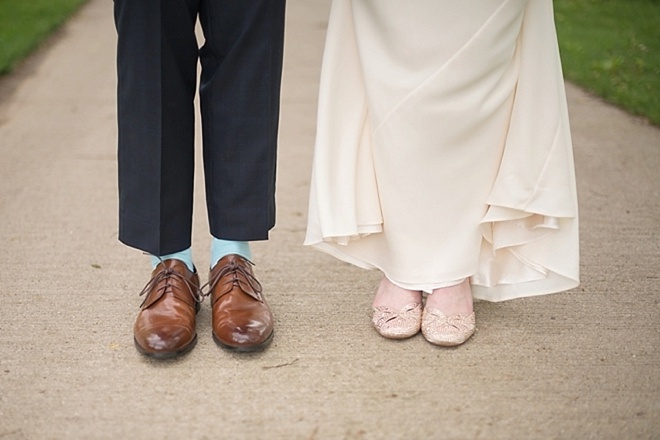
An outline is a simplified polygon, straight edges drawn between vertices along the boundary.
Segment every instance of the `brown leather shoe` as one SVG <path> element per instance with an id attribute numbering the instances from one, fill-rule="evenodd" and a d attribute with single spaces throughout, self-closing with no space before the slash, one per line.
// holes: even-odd
<path id="1" fill-rule="evenodd" d="M 182 261 L 174 259 L 170 259 L 159 263 L 153 271 L 151 280 L 146 284 L 139 296 L 146 295 L 134 326 L 134 340 L 137 350 L 144 355 L 161 359 L 171 358 L 188 352 L 195 346 L 197 339 L 195 328 L 196 313 L 203 298 L 199 285 L 199 279 L 196 272 L 191 272 Z"/>
<path id="2" fill-rule="evenodd" d="M 226 255 L 211 270 L 208 284 L 209 288 L 207 295 L 211 295 L 212 305 L 212 315 L 213 337 L 216 343 L 225 348 L 234 349 L 238 351 L 255 351 L 263 349 L 271 342 L 273 335 L 273 315 L 262 294 L 262 287 L 252 272 L 251 262 L 237 255 Z"/>

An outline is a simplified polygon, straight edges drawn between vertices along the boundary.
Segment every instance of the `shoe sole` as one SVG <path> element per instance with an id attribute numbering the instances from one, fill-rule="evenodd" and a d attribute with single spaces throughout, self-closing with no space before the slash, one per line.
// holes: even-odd
<path id="1" fill-rule="evenodd" d="M 268 347 L 272 341 L 274 336 L 274 332 L 271 333 L 266 340 L 259 344 L 248 346 L 236 346 L 230 345 L 222 341 L 213 333 L 213 339 L 217 345 L 224 349 L 236 352 L 254 352 L 261 351 Z"/>
<path id="2" fill-rule="evenodd" d="M 415 336 L 421 332 L 419 331 L 418 331 L 414 333 L 405 333 L 401 334 L 395 333 L 387 334 L 389 333 L 383 333 L 376 329 L 376 332 L 382 337 L 387 339 L 396 340 L 402 340 L 411 338 Z"/>
<path id="3" fill-rule="evenodd" d="M 192 350 L 195 346 L 197 342 L 197 334 L 190 343 L 179 350 L 172 352 L 151 352 L 146 350 L 138 344 L 137 340 L 134 339 L 134 343 L 136 348 L 139 353 L 147 357 L 162 360 L 172 359 L 182 355 L 186 354 Z"/>

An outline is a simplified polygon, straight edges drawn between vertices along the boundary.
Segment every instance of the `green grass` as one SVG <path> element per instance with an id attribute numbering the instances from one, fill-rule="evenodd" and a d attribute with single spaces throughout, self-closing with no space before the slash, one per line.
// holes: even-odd
<path id="1" fill-rule="evenodd" d="M 30 53 L 86 0 L 0 0 L 0 75 L 10 72 L 19 61 Z"/>
<path id="2" fill-rule="evenodd" d="M 606 100 L 624 108 L 634 114 L 647 117 L 652 123 L 660 125 L 660 0 L 554 0 L 555 15 L 565 75 L 567 79 L 592 91 Z"/>

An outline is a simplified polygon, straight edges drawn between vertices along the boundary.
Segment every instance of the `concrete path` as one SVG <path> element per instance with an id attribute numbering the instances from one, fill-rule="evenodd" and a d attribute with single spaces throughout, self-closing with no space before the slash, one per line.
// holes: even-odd
<path id="1" fill-rule="evenodd" d="M 302 246 L 315 122 L 315 101 L 329 0 L 293 0 L 289 2 L 278 193 L 279 218 L 270 243 L 254 246 L 257 268 L 277 318 L 276 338 L 269 351 L 241 356 L 218 349 L 210 337 L 210 309 L 206 301 L 199 316 L 199 343 L 193 353 L 177 361 L 155 362 L 139 356 L 132 344 L 132 325 L 140 301 L 137 295 L 149 272 L 147 257 L 117 243 L 115 80 L 112 1 L 91 0 L 45 48 L 0 85 L 0 361 L 0 439 L 586 439 L 659 439 L 660 430 L 660 131 L 569 86 L 581 207 L 583 285 L 571 292 L 494 304 L 477 303 L 479 333 L 459 349 L 437 349 L 418 337 L 402 342 L 383 340 L 369 326 L 369 305 L 378 274 L 357 269 Z M 194 246 L 198 266 L 207 267 L 209 245 L 202 190 L 198 184 Z"/>

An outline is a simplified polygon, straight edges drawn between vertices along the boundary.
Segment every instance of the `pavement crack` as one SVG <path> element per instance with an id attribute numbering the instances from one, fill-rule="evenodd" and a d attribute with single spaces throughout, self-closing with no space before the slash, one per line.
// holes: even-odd
<path id="1" fill-rule="evenodd" d="M 279 368 L 292 365 L 296 363 L 299 359 L 300 358 L 297 358 L 293 360 L 292 361 L 280 364 L 268 366 L 264 366 L 261 368 L 266 369 L 270 369 Z"/>

